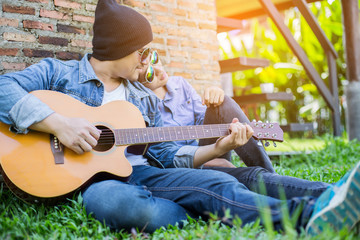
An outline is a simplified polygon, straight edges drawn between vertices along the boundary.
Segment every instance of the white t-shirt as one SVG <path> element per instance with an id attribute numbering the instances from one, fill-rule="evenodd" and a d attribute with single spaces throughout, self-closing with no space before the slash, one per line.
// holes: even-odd
<path id="1" fill-rule="evenodd" d="M 123 83 L 121 83 L 116 89 L 110 92 L 108 92 L 105 90 L 103 99 L 102 104 L 103 105 L 109 102 L 117 100 L 127 100 L 127 93 L 128 89 L 125 87 Z"/>
<path id="2" fill-rule="evenodd" d="M 121 83 L 116 89 L 110 92 L 105 91 L 103 99 L 102 104 L 103 105 L 112 101 L 121 100 L 127 100 L 128 91 L 130 91 L 125 87 L 124 83 Z M 132 166 L 141 165 L 149 165 L 146 158 L 141 155 L 136 155 L 129 153 L 125 150 L 125 156 Z"/>

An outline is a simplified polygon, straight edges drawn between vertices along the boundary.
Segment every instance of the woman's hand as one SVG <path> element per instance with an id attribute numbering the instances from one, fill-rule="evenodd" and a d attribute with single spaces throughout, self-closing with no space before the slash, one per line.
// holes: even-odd
<path id="1" fill-rule="evenodd" d="M 220 88 L 215 86 L 211 86 L 211 87 L 206 88 L 202 96 L 202 104 L 207 106 L 208 108 L 211 104 L 212 105 L 215 107 L 216 107 L 222 104 L 224 100 L 224 91 Z"/>

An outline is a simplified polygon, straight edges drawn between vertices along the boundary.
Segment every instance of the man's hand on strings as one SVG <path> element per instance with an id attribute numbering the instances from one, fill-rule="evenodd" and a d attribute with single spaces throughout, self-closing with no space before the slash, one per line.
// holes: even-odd
<path id="1" fill-rule="evenodd" d="M 230 131 L 230 135 L 223 137 L 218 139 L 216 143 L 216 147 L 220 149 L 225 153 L 238 147 L 246 144 L 252 136 L 254 132 L 250 125 L 249 125 L 245 123 L 240 123 L 238 119 L 234 118 L 231 124 L 229 129 Z"/>

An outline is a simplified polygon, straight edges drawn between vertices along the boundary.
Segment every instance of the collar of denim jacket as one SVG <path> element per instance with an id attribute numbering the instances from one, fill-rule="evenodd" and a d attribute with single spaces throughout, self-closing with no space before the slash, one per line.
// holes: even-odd
<path id="1" fill-rule="evenodd" d="M 94 80 L 101 82 L 101 81 L 96 75 L 93 68 L 90 63 L 88 59 L 92 56 L 88 53 L 79 61 L 79 83 L 84 83 L 89 81 Z"/>

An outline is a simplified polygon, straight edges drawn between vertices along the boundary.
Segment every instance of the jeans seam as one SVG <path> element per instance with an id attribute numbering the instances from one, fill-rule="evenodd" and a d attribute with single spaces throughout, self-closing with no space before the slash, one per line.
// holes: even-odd
<path id="1" fill-rule="evenodd" d="M 320 188 L 318 187 L 309 189 L 308 187 L 296 186 L 298 185 L 281 182 L 279 182 L 268 180 L 266 180 L 267 184 L 275 185 L 275 186 L 279 187 L 288 188 L 292 188 L 302 190 L 321 191 L 321 186 Z M 259 183 L 260 182 L 262 182 L 257 179 L 258 178 L 250 177 L 249 176 L 248 180 L 251 181 Z M 264 178 L 262 181 L 265 182 Z"/>
<path id="2" fill-rule="evenodd" d="M 213 192 L 202 188 L 194 187 L 165 187 L 167 188 L 159 187 L 153 187 L 148 189 L 152 192 L 155 191 L 163 192 L 172 191 L 195 191 L 209 195 L 219 200 L 227 203 L 236 207 L 248 209 L 249 210 L 251 210 L 262 211 L 257 207 L 237 202 L 224 197 Z M 272 215 L 276 215 L 280 214 L 280 211 L 272 210 L 270 211 Z"/>

